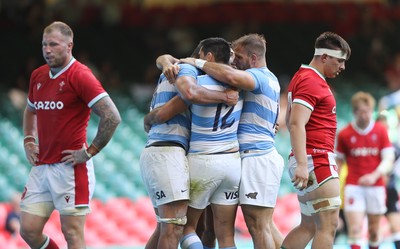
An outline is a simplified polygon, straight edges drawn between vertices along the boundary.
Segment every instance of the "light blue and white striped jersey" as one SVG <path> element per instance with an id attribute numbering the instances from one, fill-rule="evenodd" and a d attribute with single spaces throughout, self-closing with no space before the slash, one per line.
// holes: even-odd
<path id="1" fill-rule="evenodd" d="M 190 115 L 189 111 L 187 111 L 178 115 L 177 115 L 163 124 L 153 125 L 150 130 L 148 134 L 148 140 L 145 146 L 148 146 L 156 142 L 175 142 L 183 145 L 186 150 L 188 150 L 190 131 Z M 158 83 L 157 87 L 153 95 L 150 107 L 150 111 L 158 107 L 162 106 L 178 94 L 176 87 L 168 81 L 164 74 L 161 74 Z M 179 64 L 180 68 L 179 73 L 177 77 L 185 76 L 189 76 L 195 78 L 201 71 L 194 67 L 190 65 L 186 64 Z"/>
<path id="2" fill-rule="evenodd" d="M 243 109 L 238 130 L 238 136 L 241 152 L 247 151 L 258 150 L 268 151 L 274 149 L 275 137 L 275 124 L 278 118 L 279 110 L 280 86 L 277 78 L 267 67 L 253 68 L 245 70 L 252 75 L 255 81 L 255 90 L 245 92 Z"/>
<path id="3" fill-rule="evenodd" d="M 222 152 L 232 149 L 239 146 L 237 135 L 237 131 L 242 110 L 243 104 L 243 96 L 240 94 L 238 103 L 234 106 L 228 106 L 224 103 L 214 104 L 193 104 L 189 107 L 192 113 L 192 118 L 190 142 L 190 146 L 189 153 L 204 154 L 208 154 Z M 230 86 L 214 79 L 207 75 L 202 75 L 197 77 L 197 84 L 211 90 L 216 90 L 221 91 Z"/>

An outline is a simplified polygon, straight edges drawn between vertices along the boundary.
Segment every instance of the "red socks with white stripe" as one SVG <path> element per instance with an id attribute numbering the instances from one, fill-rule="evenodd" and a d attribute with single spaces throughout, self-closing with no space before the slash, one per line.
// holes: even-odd
<path id="1" fill-rule="evenodd" d="M 47 236 L 45 242 L 44 240 L 44 244 L 38 249 L 59 249 L 58 245 L 48 236 Z"/>

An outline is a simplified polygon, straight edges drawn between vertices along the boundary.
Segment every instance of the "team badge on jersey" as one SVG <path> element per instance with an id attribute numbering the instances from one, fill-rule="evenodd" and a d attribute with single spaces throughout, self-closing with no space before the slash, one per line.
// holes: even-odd
<path id="1" fill-rule="evenodd" d="M 60 85 L 59 89 L 60 93 L 63 89 L 64 84 L 65 85 L 64 81 L 63 81 L 59 83 L 59 87 Z"/>

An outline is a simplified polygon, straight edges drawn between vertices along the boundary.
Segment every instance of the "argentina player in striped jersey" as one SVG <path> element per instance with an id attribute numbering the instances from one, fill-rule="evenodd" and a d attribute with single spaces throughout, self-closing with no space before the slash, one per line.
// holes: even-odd
<path id="1" fill-rule="evenodd" d="M 220 63 L 215 63 L 192 58 L 181 59 L 181 62 L 189 63 L 201 69 L 207 74 L 220 81 L 237 88 L 245 90 L 243 109 L 238 130 L 238 136 L 242 161 L 242 173 L 239 193 L 240 203 L 245 219 L 248 228 L 253 240 L 254 248 L 279 248 L 283 239 L 272 220 L 272 216 L 279 189 L 284 166 L 283 158 L 277 152 L 274 144 L 276 123 L 279 112 L 279 102 L 280 88 L 278 80 L 272 72 L 267 68 L 265 55 L 266 51 L 266 41 L 262 35 L 250 34 L 233 41 L 232 46 L 235 53 L 234 63 L 237 69 Z"/>
<path id="2" fill-rule="evenodd" d="M 189 195 L 189 175 L 186 154 L 188 147 L 188 141 L 190 130 L 190 118 L 185 108 L 175 116 L 167 121 L 156 124 L 149 123 L 159 120 L 163 116 L 153 115 L 146 115 L 144 122 L 146 131 L 149 132 L 146 147 L 143 151 L 140 160 L 140 164 L 142 177 L 156 212 L 158 223 L 155 231 L 146 245 L 146 248 L 177 248 L 178 242 L 182 235 L 183 225 L 186 224 L 186 212 Z M 180 100 L 178 93 L 174 85 L 170 84 L 164 72 L 160 78 L 151 103 L 151 107 L 152 113 L 163 113 L 158 111 L 164 106 L 168 106 L 171 99 Z M 231 105 L 236 103 L 238 95 L 233 91 L 227 92 L 210 91 L 204 88 L 198 89 L 193 86 L 193 102 L 200 98 L 202 103 L 213 102 L 225 102 Z M 193 66 L 181 64 L 179 72 L 176 81 L 184 83 L 184 82 L 194 80 L 200 72 Z M 208 98 L 201 98 L 196 95 L 206 95 Z M 198 48 L 194 53 L 198 55 Z"/>
<path id="3" fill-rule="evenodd" d="M 184 237 L 181 242 L 181 247 L 193 249 L 204 248 L 195 232 L 199 218 L 204 210 L 210 203 L 213 210 L 216 236 L 220 248 L 235 248 L 234 235 L 234 224 L 238 201 L 238 189 L 240 181 L 240 165 L 239 145 L 237 139 L 237 132 L 242 106 L 242 97 L 235 106 L 228 106 L 224 104 L 192 104 L 188 101 L 192 115 L 192 122 L 189 155 L 188 153 L 191 187 L 191 195 L 188 212 L 188 221 L 184 231 Z M 228 63 L 230 58 L 230 48 L 228 43 L 220 38 L 214 38 L 204 42 L 200 52 L 200 57 L 207 60 Z M 223 83 L 219 82 L 208 76 L 197 76 L 197 85 L 214 90 L 222 90 L 229 86 Z M 183 86 L 175 82 L 184 99 L 188 96 L 187 86 Z M 165 113 L 170 113 L 179 108 L 169 108 L 173 111 L 164 110 Z M 216 45 L 224 41 L 222 46 Z"/>

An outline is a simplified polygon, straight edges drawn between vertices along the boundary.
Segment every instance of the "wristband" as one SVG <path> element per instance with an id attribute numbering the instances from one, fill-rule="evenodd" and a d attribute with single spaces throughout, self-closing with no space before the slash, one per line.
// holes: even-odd
<path id="1" fill-rule="evenodd" d="M 24 143 L 24 147 L 25 146 L 29 144 L 37 145 L 36 144 L 36 143 L 31 141 L 29 142 Z"/>
<path id="2" fill-rule="evenodd" d="M 100 149 L 93 143 L 90 145 L 95 148 L 98 154 L 100 151 Z M 90 147 L 90 146 L 89 145 L 89 147 Z"/>
<path id="3" fill-rule="evenodd" d="M 23 139 L 23 140 L 30 139 L 34 139 L 34 141 L 36 141 L 36 137 L 32 135 L 26 135 Z"/>
<path id="4" fill-rule="evenodd" d="M 195 66 L 200 69 L 202 70 L 204 66 L 204 64 L 208 61 L 200 59 L 195 59 Z"/>
<path id="5" fill-rule="evenodd" d="M 84 150 L 84 151 L 86 155 L 89 159 L 93 157 L 93 155 L 87 151 L 87 149 Z"/>

